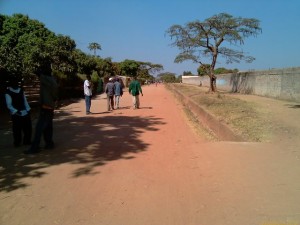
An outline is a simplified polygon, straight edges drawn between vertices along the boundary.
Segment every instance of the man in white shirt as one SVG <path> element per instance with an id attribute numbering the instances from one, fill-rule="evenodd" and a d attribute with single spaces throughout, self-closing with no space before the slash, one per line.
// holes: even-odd
<path id="1" fill-rule="evenodd" d="M 91 77 L 92 76 L 88 75 L 85 77 L 87 78 L 84 82 L 84 92 L 86 108 L 86 115 L 91 114 L 90 110 L 91 106 L 92 90 L 92 86 Z"/>

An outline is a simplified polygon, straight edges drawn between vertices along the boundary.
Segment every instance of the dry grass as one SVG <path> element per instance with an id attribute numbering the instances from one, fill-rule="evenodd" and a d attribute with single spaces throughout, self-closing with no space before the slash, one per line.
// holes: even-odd
<path id="1" fill-rule="evenodd" d="M 226 124 L 237 134 L 238 134 L 248 141 L 268 141 L 270 138 L 270 129 L 267 112 L 257 106 L 255 103 L 243 101 L 237 98 L 234 98 L 232 94 L 226 93 L 208 93 L 207 88 L 190 85 L 182 84 L 174 84 L 175 88 L 185 95 L 192 99 L 203 108 L 205 109 L 217 118 L 221 122 Z"/>
<path id="2" fill-rule="evenodd" d="M 204 124 L 201 123 L 198 119 L 188 108 L 184 108 L 183 110 L 191 128 L 195 131 L 195 133 L 201 137 L 205 140 L 212 142 L 219 141 L 218 137 Z"/>

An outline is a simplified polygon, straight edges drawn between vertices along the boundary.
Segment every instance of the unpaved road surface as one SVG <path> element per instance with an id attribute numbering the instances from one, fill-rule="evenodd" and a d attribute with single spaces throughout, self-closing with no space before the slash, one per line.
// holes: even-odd
<path id="1" fill-rule="evenodd" d="M 121 109 L 110 112 L 106 112 L 106 100 L 102 94 L 92 101 L 92 115 L 85 116 L 83 100 L 67 105 L 56 112 L 54 137 L 56 145 L 55 150 L 43 150 L 40 154 L 32 156 L 22 155 L 23 147 L 15 149 L 11 147 L 11 132 L 1 129 L 0 153 L 1 159 L 0 176 L 0 225 L 7 225 L 188 225 L 233 225 L 300 224 L 300 147 L 298 138 L 300 109 L 297 105 L 278 101 L 259 98 L 249 100 L 262 101 L 262 106 L 274 107 L 272 116 L 282 123 L 282 132 L 271 143 L 209 142 L 195 133 L 182 111 L 182 107 L 164 86 L 143 86 L 144 95 L 141 99 L 141 109 L 135 111 L 131 107 L 131 98 L 126 91 L 121 100 Z"/>

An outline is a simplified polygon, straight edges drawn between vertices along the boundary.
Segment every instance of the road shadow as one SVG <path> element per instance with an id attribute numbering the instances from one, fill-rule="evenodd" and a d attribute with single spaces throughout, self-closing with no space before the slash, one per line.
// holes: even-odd
<path id="1" fill-rule="evenodd" d="M 153 109 L 153 107 L 139 107 L 139 109 Z"/>
<path id="2" fill-rule="evenodd" d="M 288 108 L 300 109 L 300 104 L 287 104 L 286 106 L 290 107 Z"/>
<path id="3" fill-rule="evenodd" d="M 8 130 L 1 131 L 1 135 L 4 139 L 0 142 L 0 192 L 9 192 L 21 188 L 27 188 L 30 184 L 26 183 L 25 178 L 40 178 L 46 175 L 45 168 L 66 163 L 79 165 L 70 176 L 74 178 L 89 175 L 93 175 L 98 172 L 94 168 L 107 164 L 112 161 L 123 159 L 128 160 L 133 159 L 135 155 L 146 150 L 150 143 L 146 143 L 141 140 L 140 135 L 144 132 L 154 132 L 158 129 L 156 126 L 164 123 L 161 118 L 153 117 L 141 118 L 143 117 L 115 116 L 108 115 L 101 117 L 87 116 L 79 117 L 75 117 L 63 111 L 62 111 L 55 116 L 54 127 L 54 137 L 56 148 L 52 150 L 42 150 L 39 154 L 30 156 L 22 154 L 22 151 L 26 149 L 25 147 L 19 148 L 11 148 L 12 134 Z"/>

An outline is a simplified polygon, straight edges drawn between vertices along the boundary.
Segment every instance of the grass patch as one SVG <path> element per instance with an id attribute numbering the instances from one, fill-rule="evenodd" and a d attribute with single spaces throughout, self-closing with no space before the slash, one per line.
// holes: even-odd
<path id="1" fill-rule="evenodd" d="M 173 84 L 175 88 L 185 95 L 192 99 L 203 108 L 207 110 L 211 114 L 215 116 L 219 121 L 226 124 L 237 134 L 241 136 L 248 141 L 257 141 L 255 142 L 269 141 L 271 132 L 270 122 L 268 119 L 267 111 L 262 110 L 258 105 L 253 102 L 248 102 L 234 97 L 229 93 L 209 93 L 207 88 L 184 84 Z"/>
<path id="2" fill-rule="evenodd" d="M 218 141 L 218 139 L 214 133 L 206 126 L 200 122 L 192 112 L 185 107 L 184 106 L 183 112 L 184 110 L 185 115 L 194 131 L 195 131 L 197 135 L 201 136 L 203 138 L 208 141 Z"/>

